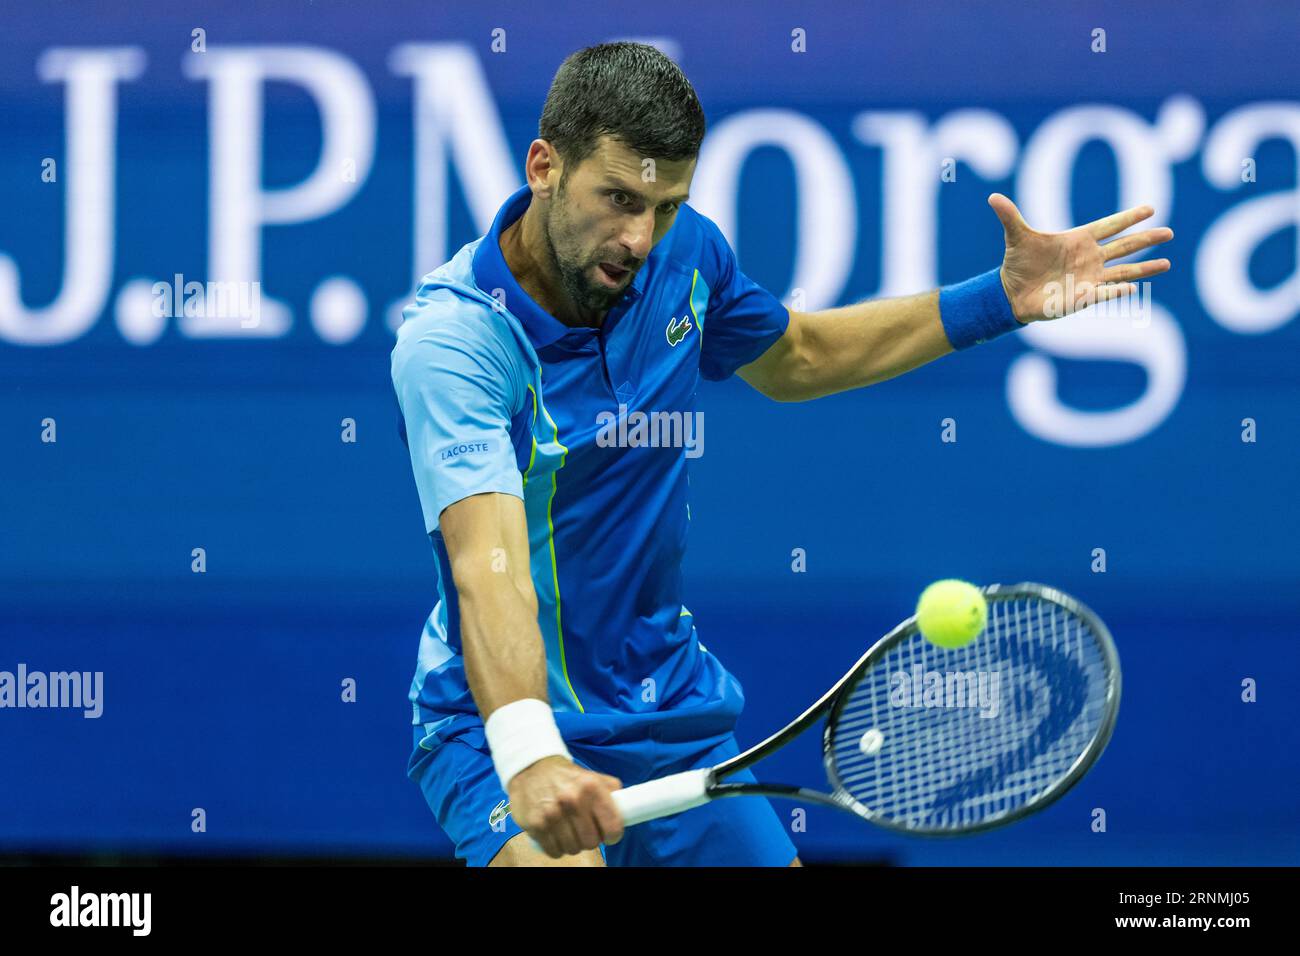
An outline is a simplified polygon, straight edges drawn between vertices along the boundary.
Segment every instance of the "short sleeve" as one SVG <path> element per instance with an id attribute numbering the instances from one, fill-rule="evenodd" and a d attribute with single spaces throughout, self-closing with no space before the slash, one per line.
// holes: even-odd
<path id="1" fill-rule="evenodd" d="M 514 403 L 510 364 L 489 346 L 468 340 L 450 328 L 422 332 L 418 339 L 398 346 L 393 355 L 393 382 L 404 423 L 405 433 L 427 533 L 433 531 L 444 508 L 474 494 L 498 491 L 523 498 L 523 487 L 509 431 Z"/>
<path id="2" fill-rule="evenodd" d="M 700 219 L 704 232 L 704 262 L 710 274 L 701 269 L 701 277 L 709 285 L 702 327 L 700 370 L 705 379 L 717 381 L 729 378 L 736 370 L 761 356 L 784 334 L 789 322 L 789 311 L 775 296 L 742 273 L 739 269 L 735 254 L 715 224 L 701 215 Z"/>

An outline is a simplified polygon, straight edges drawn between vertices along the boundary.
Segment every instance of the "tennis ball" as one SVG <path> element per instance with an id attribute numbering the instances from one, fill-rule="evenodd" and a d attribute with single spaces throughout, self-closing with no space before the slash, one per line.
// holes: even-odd
<path id="1" fill-rule="evenodd" d="M 884 738 L 882 732 L 877 729 L 873 728 L 866 731 L 859 740 L 859 748 L 862 754 L 866 756 L 873 756 L 880 752 L 883 745 Z"/>
<path id="2" fill-rule="evenodd" d="M 932 583 L 921 593 L 916 610 L 916 622 L 923 636 L 937 646 L 953 649 L 966 645 L 982 631 L 986 623 L 987 604 L 983 593 L 974 585 L 961 580 L 947 579 Z"/>

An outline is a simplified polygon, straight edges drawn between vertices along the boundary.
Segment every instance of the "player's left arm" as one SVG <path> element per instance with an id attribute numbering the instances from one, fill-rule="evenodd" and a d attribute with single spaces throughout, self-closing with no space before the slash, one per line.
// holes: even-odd
<path id="1" fill-rule="evenodd" d="M 1168 271 L 1168 258 L 1106 266 L 1108 262 L 1170 240 L 1174 233 L 1167 227 L 1149 229 L 1108 242 L 1101 242 L 1154 215 L 1151 206 L 1137 206 L 1061 233 L 1042 233 L 1029 227 L 1009 198 L 995 193 L 988 200 L 1004 226 L 1006 250 L 998 271 L 955 286 L 906 297 L 875 300 L 812 313 L 791 312 L 785 333 L 757 359 L 738 369 L 736 373 L 760 392 L 778 401 L 803 401 L 885 381 L 960 348 L 964 348 L 1036 320 L 1059 317 L 1091 303 L 1117 298 L 1137 291 L 1136 281 Z M 1075 301 L 1063 301 L 1061 292 L 1072 288 Z"/>

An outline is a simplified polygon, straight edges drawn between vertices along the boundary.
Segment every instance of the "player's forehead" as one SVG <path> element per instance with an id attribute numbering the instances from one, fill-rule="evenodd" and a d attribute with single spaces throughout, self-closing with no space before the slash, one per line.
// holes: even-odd
<path id="1" fill-rule="evenodd" d="M 643 155 L 613 136 L 603 134 L 597 142 L 596 149 L 583 161 L 584 174 L 610 186 L 627 189 L 657 203 L 670 200 L 684 202 L 688 195 L 696 161 L 694 157 L 682 160 L 673 160 Z"/>

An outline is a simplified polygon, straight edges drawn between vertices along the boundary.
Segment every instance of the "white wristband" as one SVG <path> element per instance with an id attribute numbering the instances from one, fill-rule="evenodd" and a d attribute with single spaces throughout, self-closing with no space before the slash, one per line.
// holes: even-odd
<path id="1" fill-rule="evenodd" d="M 485 732 L 495 768 L 503 790 L 508 791 L 509 783 L 515 775 L 543 758 L 557 755 L 572 760 L 561 736 L 550 705 L 539 699 L 527 698 L 514 701 L 495 710 L 485 723 Z"/>

